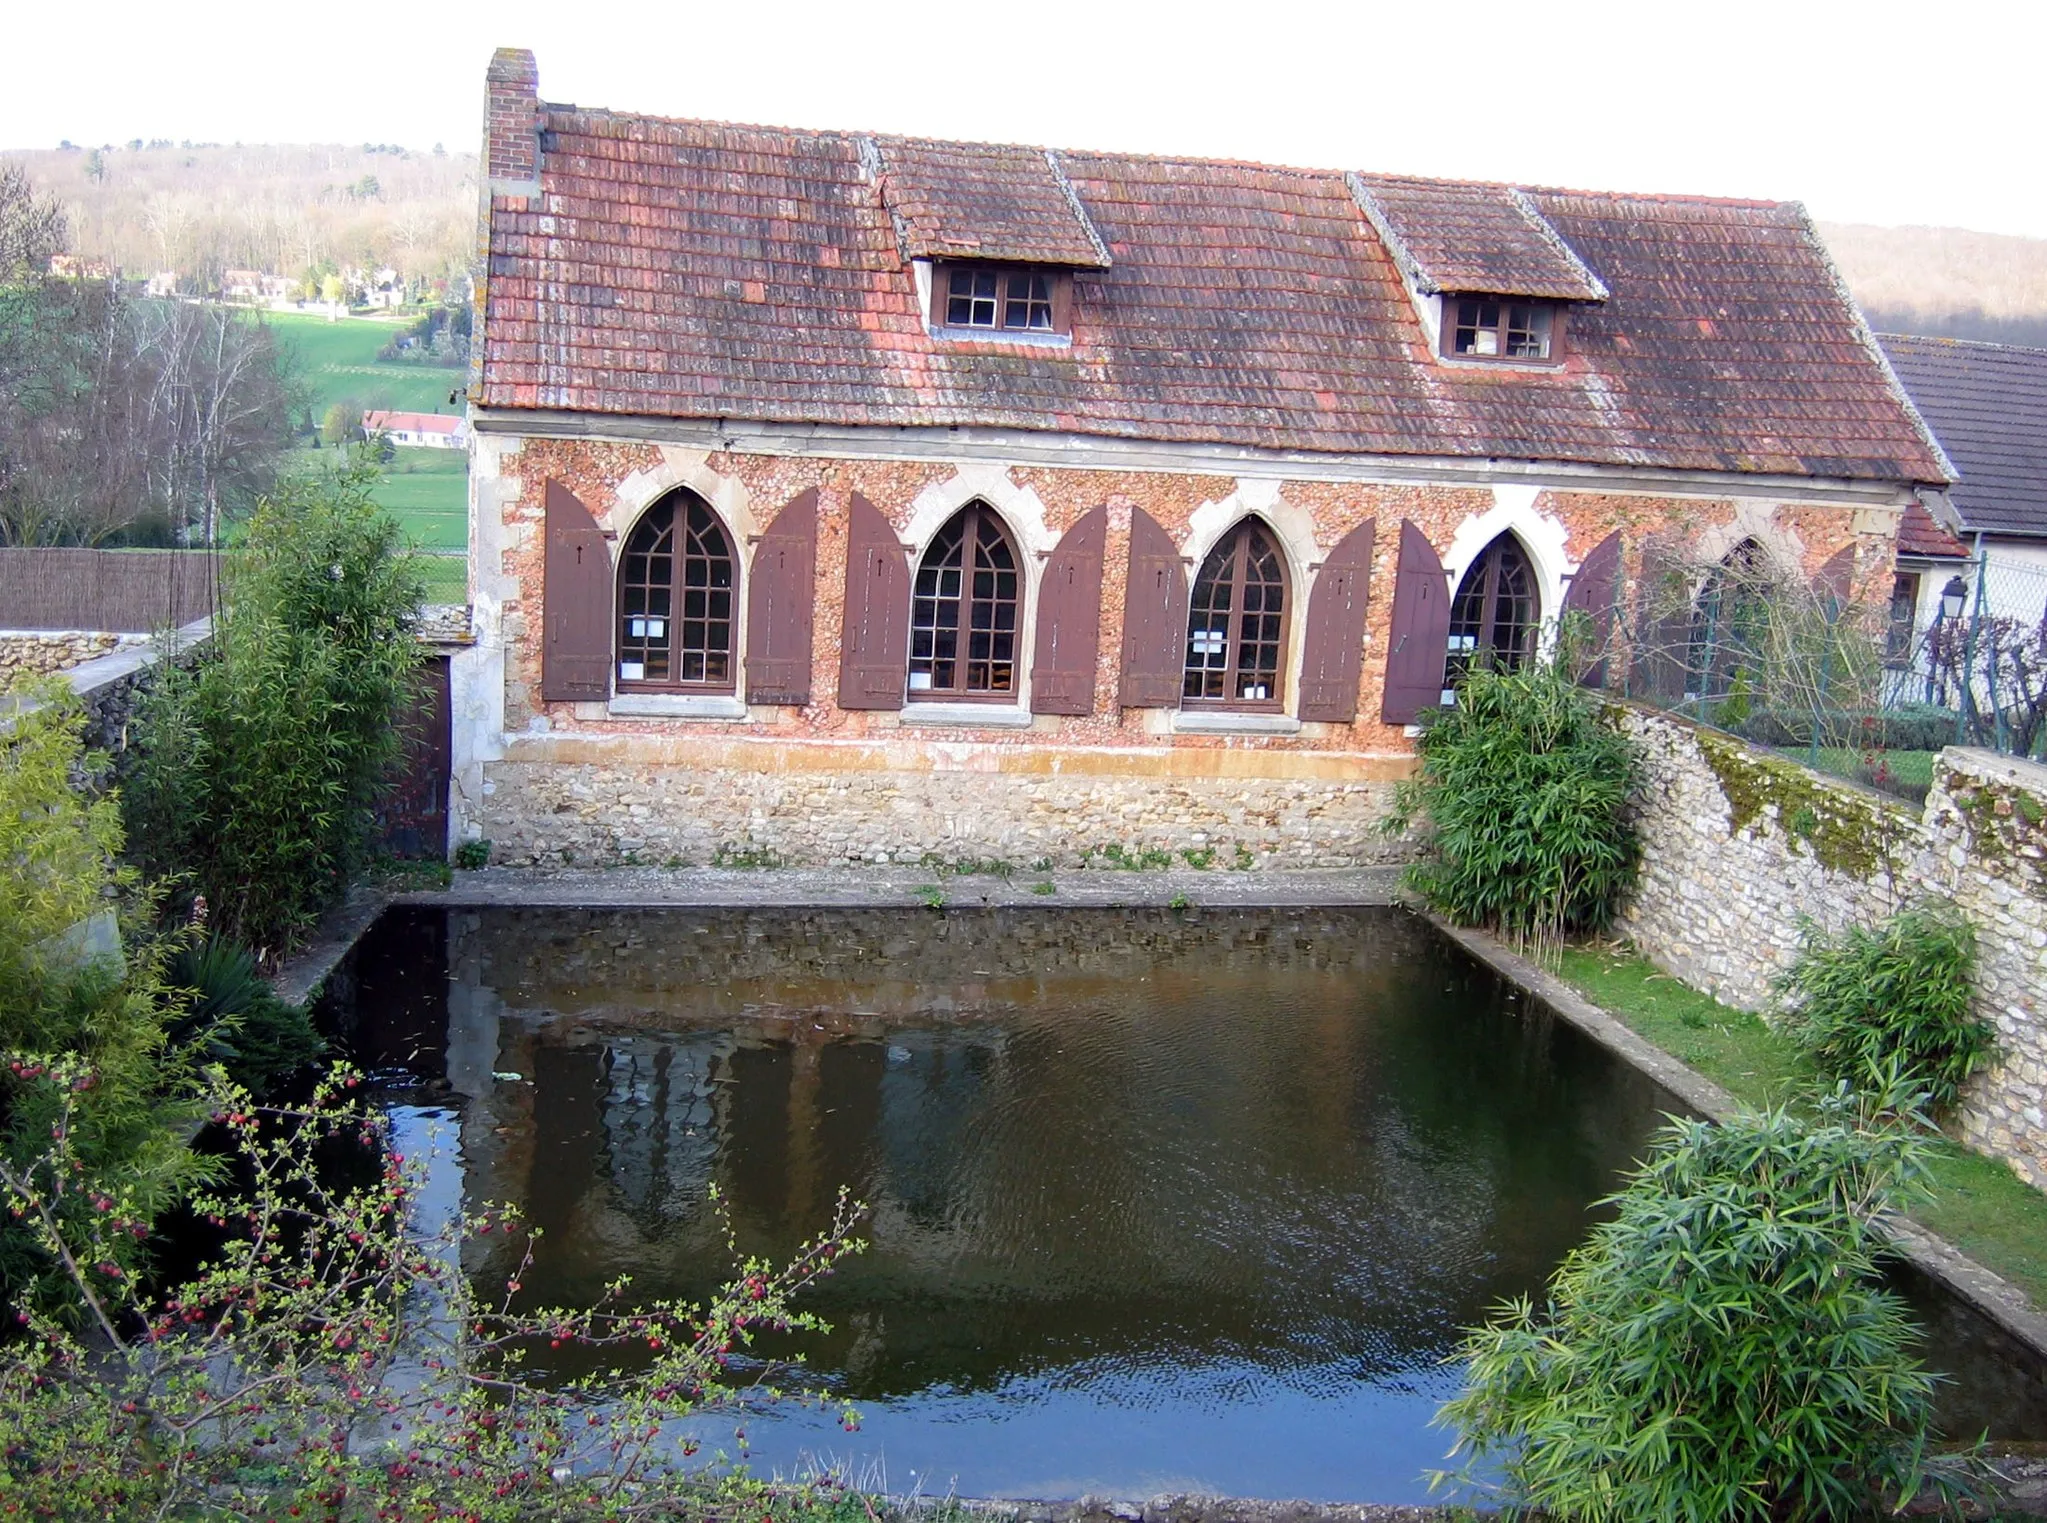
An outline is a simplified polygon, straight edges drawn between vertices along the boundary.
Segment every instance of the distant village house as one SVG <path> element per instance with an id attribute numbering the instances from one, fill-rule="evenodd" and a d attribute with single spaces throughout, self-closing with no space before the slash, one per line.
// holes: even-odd
<path id="1" fill-rule="evenodd" d="M 383 435 L 395 445 L 407 447 L 449 449 L 466 449 L 470 440 L 466 420 L 457 416 L 398 411 L 368 410 L 362 415 L 362 427 L 366 435 Z"/>

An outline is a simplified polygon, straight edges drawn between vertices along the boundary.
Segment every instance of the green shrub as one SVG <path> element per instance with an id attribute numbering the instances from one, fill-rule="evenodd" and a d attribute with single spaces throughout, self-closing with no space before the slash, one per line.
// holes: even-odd
<path id="1" fill-rule="evenodd" d="M 83 708 L 60 682 L 35 689 L 36 707 L 16 711 L 0 748 L 0 947 L 0 1137 L 0 1173 L 25 1174 L 49 1147 L 52 1126 L 64 1115 L 77 1174 L 55 1196 L 49 1209 L 65 1228 L 91 1222 L 101 1200 L 117 1200 L 147 1219 L 176 1202 L 205 1170 L 180 1139 L 195 1112 L 185 1066 L 166 1041 L 165 1022 L 175 1003 L 162 981 L 162 948 L 136 929 L 152 924 L 153 906 L 118 859 L 123 839 L 117 806 L 96 787 L 104 760 L 85 752 Z M 0 1292 L 34 1307 L 65 1300 L 58 1270 L 28 1222 L 0 1213 Z M 93 1083 L 72 1096 L 58 1095 L 47 1077 L 58 1065 L 89 1063 Z M 144 1257 L 142 1239 L 128 1234 L 108 1243 L 106 1263 L 131 1274 Z"/>
<path id="2" fill-rule="evenodd" d="M 1786 1024 L 1823 1074 L 1867 1093 L 1883 1090 L 1894 1070 L 1939 1113 L 1952 1107 L 1969 1077 L 1990 1057 L 1996 1037 L 1992 1025 L 1972 1010 L 1975 934 L 1969 921 L 1950 904 L 1928 903 L 1903 910 L 1873 929 L 1856 927 L 1835 938 L 1808 923 L 1800 956 L 1774 986 L 1786 1013 Z"/>
<path id="3" fill-rule="evenodd" d="M 420 576 L 396 523 L 370 500 L 374 471 L 353 469 L 296 478 L 257 510 L 241 552 L 230 557 L 222 608 L 207 652 L 191 669 L 167 670 L 142 707 L 134 743 L 140 759 L 125 795 L 131 840 L 144 867 L 206 898 L 217 931 L 273 960 L 291 947 L 339 895 L 372 841 L 371 805 L 400 747 L 396 723 L 421 657 L 410 629 L 422 596 Z"/>
<path id="4" fill-rule="evenodd" d="M 219 937 L 192 938 L 170 959 L 167 981 L 190 996 L 170 1028 L 171 1041 L 209 1062 L 219 1063 L 232 1081 L 260 1097 L 319 1056 L 325 1047 L 305 1009 L 280 999 L 258 972 L 254 958 L 246 949 Z"/>
<path id="5" fill-rule="evenodd" d="M 1957 717 L 1953 710 L 1915 701 L 1879 710 L 1823 710 L 1819 716 L 1821 746 L 1887 750 L 1936 751 L 1955 742 Z M 1760 708 L 1753 710 L 1734 728 L 1745 738 L 1770 746 L 1795 747 L 1811 745 L 1815 717 L 1810 709 Z"/>
<path id="6" fill-rule="evenodd" d="M 36 1232 L 88 1314 L 89 1335 L 25 1308 L 0 1367 L 0 1513 L 28 1518 L 582 1520 L 788 1518 L 761 1484 L 699 1452 L 698 1421 L 713 1413 L 747 1418 L 776 1399 L 764 1353 L 824 1324 L 795 1303 L 862 1246 L 851 1234 L 862 1211 L 842 1191 L 826 1228 L 781 1263 L 735 1257 L 731 1281 L 701 1305 L 630 1295 L 621 1280 L 585 1309 L 533 1305 L 519 1282 L 538 1235 L 507 1213 L 414 1213 L 422 1170 L 389 1152 L 387 1123 L 350 1098 L 358 1076 L 341 1071 L 323 1079 L 304 1106 L 261 1111 L 231 1087 L 215 1087 L 211 1101 L 236 1187 L 199 1191 L 190 1208 L 220 1234 L 189 1280 L 156 1293 L 106 1269 L 113 1244 L 147 1225 L 123 1200 L 73 1221 L 57 1214 L 79 1162 L 67 1125 L 45 1134 L 40 1157 L 0 1178 L 0 1213 Z M 63 1120 L 90 1089 L 91 1070 L 67 1062 L 38 1080 Z M 565 1380 L 531 1368 L 527 1355 L 547 1347 L 570 1350 L 580 1372 Z M 381 1161 L 350 1182 L 323 1163 L 344 1152 Z M 734 1230 L 711 1189 L 727 1244 Z"/>
<path id="7" fill-rule="evenodd" d="M 487 838 L 462 841 L 456 848 L 454 866 L 466 870 L 481 870 L 489 865 L 493 845 Z"/>
<path id="8" fill-rule="evenodd" d="M 1567 1520 L 1757 1520 L 1859 1517 L 1926 1484 L 1956 1483 L 1926 1460 L 1933 1380 L 1911 1355 L 1918 1334 L 1901 1301 L 1876 1282 L 1882 1218 L 1923 1187 L 1924 1145 L 1904 1124 L 1867 1128 L 1844 1092 L 1827 1097 L 1815 1122 L 1778 1110 L 1729 1122 L 1677 1121 L 1665 1130 L 1652 1157 L 1610 1202 L 1618 1211 L 1563 1263 L 1540 1311 L 1523 1299 L 1467 1338 L 1468 1384 L 1438 1415 L 1461 1431 L 1457 1452 L 1498 1458 L 1510 1501 Z"/>
<path id="9" fill-rule="evenodd" d="M 1402 829 L 1419 813 L 1431 824 L 1436 856 L 1409 869 L 1408 882 L 1431 905 L 1458 923 L 1492 928 L 1524 942 L 1551 943 L 1570 933 L 1603 929 L 1634 881 L 1640 850 L 1626 807 L 1640 768 L 1634 744 L 1604 719 L 1598 698 L 1571 682 L 1558 665 L 1539 663 L 1511 673 L 1477 667 L 1464 679 L 1456 706 L 1431 719 L 1419 739 L 1420 775 L 1400 787 L 1389 829 Z"/>

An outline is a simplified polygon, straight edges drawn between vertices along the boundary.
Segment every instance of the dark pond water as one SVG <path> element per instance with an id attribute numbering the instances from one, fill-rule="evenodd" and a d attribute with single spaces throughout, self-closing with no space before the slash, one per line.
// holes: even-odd
<path id="1" fill-rule="evenodd" d="M 527 1293 L 542 1301 L 585 1302 L 621 1272 L 648 1294 L 703 1296 L 728 1269 L 706 1194 L 715 1181 L 730 1207 L 743 1253 L 780 1256 L 823 1225 L 841 1184 L 871 1205 L 870 1249 L 811 1301 L 836 1327 L 804 1343 L 817 1379 L 863 1411 L 857 1434 L 806 1408 L 747 1424 L 756 1465 L 786 1472 L 825 1462 L 891 1490 L 1044 1497 L 1181 1490 L 1320 1499 L 1419 1500 L 1450 1439 L 1428 1421 L 1458 1380 L 1444 1357 L 1497 1300 L 1539 1288 L 1672 1103 L 1666 1094 L 1401 912 L 819 911 L 397 911 L 370 932 L 329 1010 L 357 1060 L 379 1071 L 411 1148 L 439 1124 L 430 1203 L 514 1201 L 546 1232 Z M 2025 1408 L 1991 1377 L 1954 1414 L 1970 1428 Z M 1972 1318 L 1921 1289 L 1942 1325 L 1934 1361 L 1969 1344 Z M 504 1276 L 480 1242 L 468 1269 Z"/>

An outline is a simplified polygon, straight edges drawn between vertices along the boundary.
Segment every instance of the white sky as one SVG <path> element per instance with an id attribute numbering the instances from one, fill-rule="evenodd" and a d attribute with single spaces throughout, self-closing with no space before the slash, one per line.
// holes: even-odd
<path id="1" fill-rule="evenodd" d="M 18 4 L 0 36 L 0 146 L 34 147 L 147 138 L 476 145 L 484 65 L 496 44 L 536 50 L 543 98 L 659 114 L 1215 156 L 1588 187 L 1803 199 L 1821 219 L 1950 225 L 2047 237 L 2047 0 L 1575 0 L 1410 0 L 1235 0 L 862 4 L 855 0 L 676 0 L 656 6 L 581 0 L 471 4 L 115 3 Z"/>

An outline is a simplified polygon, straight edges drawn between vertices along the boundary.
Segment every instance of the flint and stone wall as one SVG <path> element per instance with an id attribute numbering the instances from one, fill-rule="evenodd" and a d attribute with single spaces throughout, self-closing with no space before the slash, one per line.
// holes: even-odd
<path id="1" fill-rule="evenodd" d="M 1741 1009 L 1767 1009 L 1772 978 L 1792 963 L 1805 920 L 1836 934 L 1851 924 L 1872 924 L 1898 908 L 1929 895 L 1954 901 L 1979 933 L 1977 1007 L 1998 1029 L 1998 1061 L 1972 1084 L 1957 1122 L 1966 1141 L 2008 1162 L 2035 1185 L 2047 1190 L 2047 767 L 1979 750 L 1951 748 L 1942 753 L 1923 812 L 1666 715 L 1627 709 L 1623 721 L 1643 744 L 1649 765 L 1639 813 L 1645 851 L 1642 879 L 1620 927 L 1651 959 L 1689 984 Z"/>
<path id="2" fill-rule="evenodd" d="M 1408 769 L 1405 759 L 1140 750 L 1078 752 L 949 741 L 840 745 L 630 737 L 605 745 L 573 737 L 520 742 L 513 758 L 488 767 L 482 826 L 496 861 L 552 863 L 639 861 L 654 864 L 763 859 L 803 865 L 916 861 L 924 855 L 1071 866 L 1108 848 L 1214 853 L 1213 865 L 1338 866 L 1403 859 L 1413 848 L 1380 829 L 1394 781 Z"/>
<path id="3" fill-rule="evenodd" d="M 67 670 L 126 647 L 146 643 L 148 637 L 93 630 L 65 631 L 28 631 L 0 630 L 0 693 L 19 683 Z"/>
<path id="4" fill-rule="evenodd" d="M 484 431 L 472 441 L 471 536 L 476 645 L 453 663 L 455 838 L 489 838 L 494 861 L 510 863 L 706 862 L 736 853 L 765 853 L 794 864 L 915 860 L 926 853 L 1073 864 L 1089 849 L 1217 851 L 1219 862 L 1330 867 L 1398 860 L 1414 848 L 1380 831 L 1393 784 L 1412 768 L 1412 734 L 1379 722 L 1403 519 L 1425 532 L 1454 578 L 1497 533 L 1512 530 L 1530 554 L 1545 617 L 1554 617 L 1570 572 L 1609 533 L 1623 533 L 1631 569 L 1647 536 L 1679 526 L 1719 543 L 1759 534 L 1811 572 L 1852 546 L 1864 589 L 1888 588 L 1897 510 L 1880 506 L 1476 484 L 1300 479 L 1187 469 L 1123 470 L 719 451 L 617 439 L 520 437 Z M 811 702 L 804 706 L 738 705 L 716 717 L 648 714 L 622 702 L 548 702 L 541 694 L 547 480 L 560 480 L 588 507 L 616 555 L 643 511 L 677 486 L 699 493 L 742 548 L 799 492 L 819 493 Z M 1021 643 L 1028 663 L 1039 570 L 1062 534 L 1097 506 L 1108 510 L 1094 702 L 1090 713 L 942 725 L 917 711 L 844 710 L 836 704 L 851 494 L 858 492 L 886 515 L 914 555 L 966 501 L 984 501 L 1004 519 L 1025 561 Z M 1165 528 L 1191 569 L 1235 522 L 1256 513 L 1272 531 L 1289 566 L 1287 712 L 1296 711 L 1306 606 L 1324 556 L 1362 522 L 1376 523 L 1356 721 L 1198 733 L 1169 710 L 1119 707 L 1125 569 L 1135 509 Z"/>

